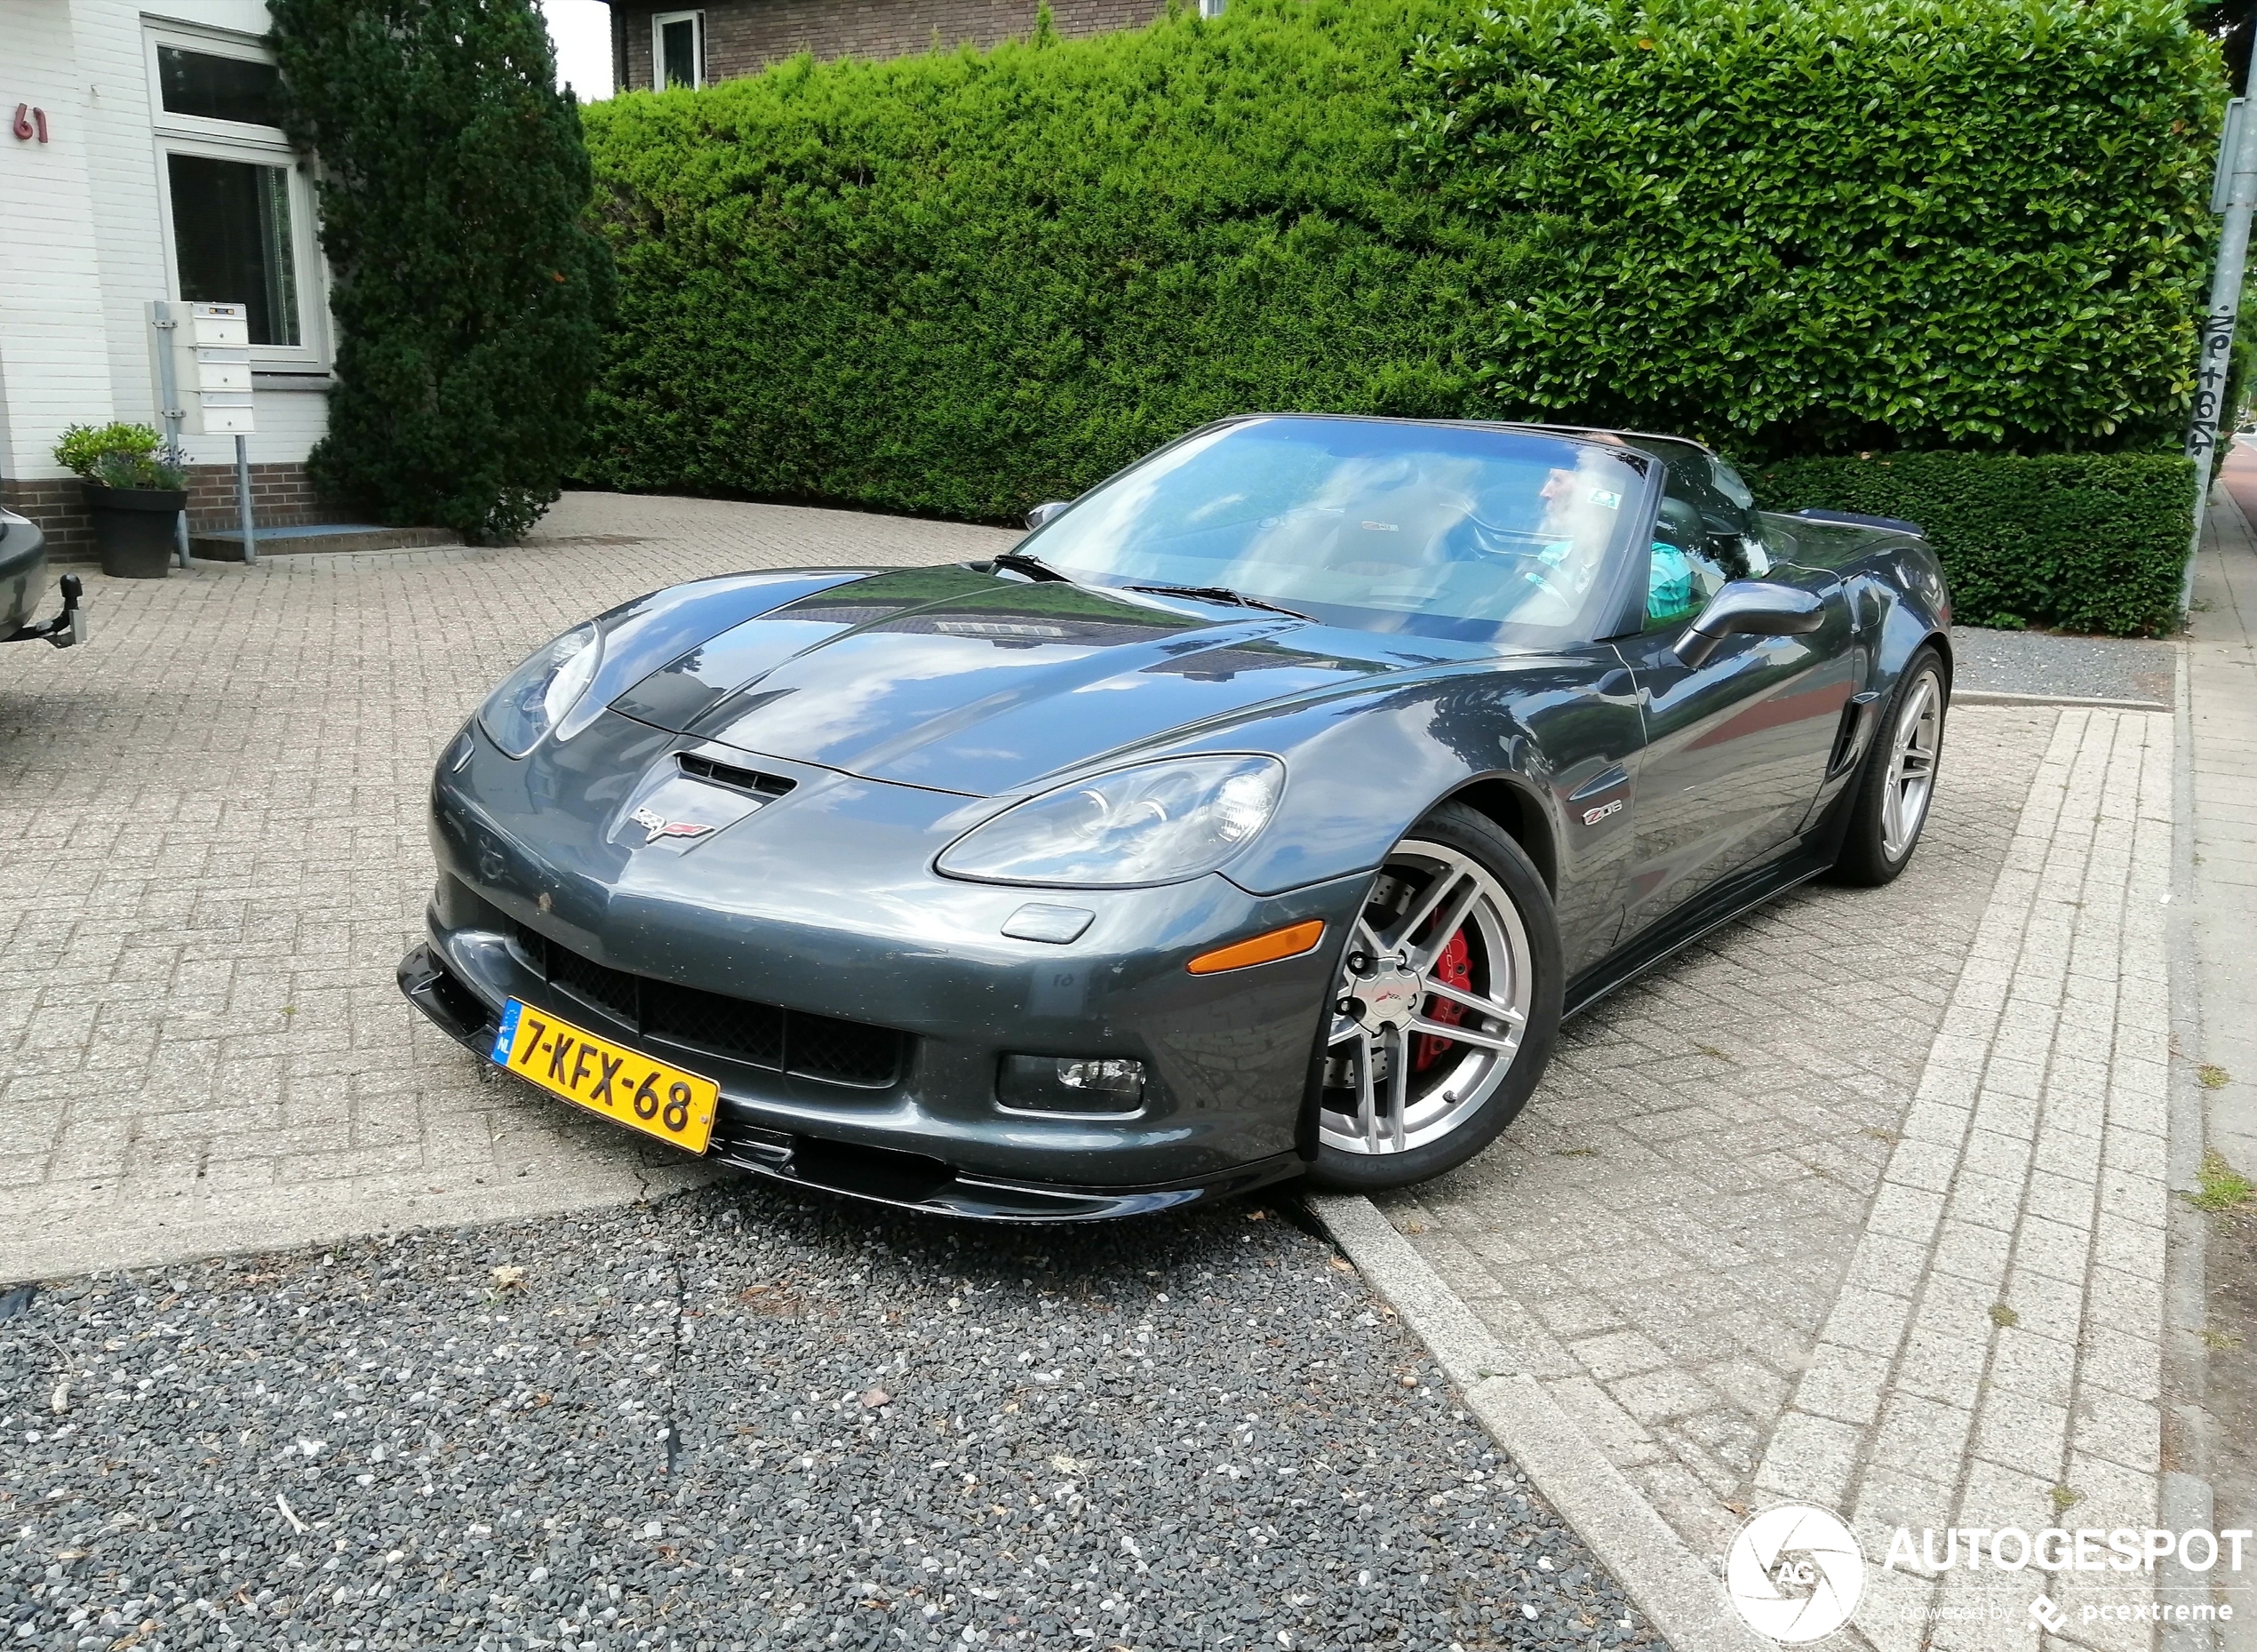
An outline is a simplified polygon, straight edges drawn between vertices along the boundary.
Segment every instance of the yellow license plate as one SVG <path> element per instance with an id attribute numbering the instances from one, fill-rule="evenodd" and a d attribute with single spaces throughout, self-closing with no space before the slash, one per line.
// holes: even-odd
<path id="1" fill-rule="evenodd" d="M 572 1102 L 681 1148 L 702 1154 L 709 1144 L 717 1107 L 718 1086 L 714 1081 L 677 1069 L 512 999 L 505 1006 L 490 1057 L 497 1064 Z"/>

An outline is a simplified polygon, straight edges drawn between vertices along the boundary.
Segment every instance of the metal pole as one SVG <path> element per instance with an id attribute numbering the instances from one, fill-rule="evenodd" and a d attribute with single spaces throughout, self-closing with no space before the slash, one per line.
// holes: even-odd
<path id="1" fill-rule="evenodd" d="M 156 354 L 158 380 L 159 416 L 164 428 L 169 462 L 184 467 L 185 454 L 182 449 L 180 427 L 185 414 L 179 405 L 171 336 L 179 327 L 168 302 L 159 301 L 152 306 L 152 324 L 160 335 Z M 182 569 L 190 566 L 189 538 L 185 510 L 175 518 L 176 561 Z"/>
<path id="2" fill-rule="evenodd" d="M 2247 97 L 2229 103 L 2213 195 L 2213 208 L 2224 215 L 2207 312 L 2201 322 L 2197 387 L 2184 451 L 2196 467 L 2194 529 L 2180 596 L 2181 619 L 2189 611 L 2221 415 L 2236 411 L 2224 408 L 2224 395 L 2251 234 L 2253 206 L 2257 206 L 2257 118 L 2252 118 Z"/>
<path id="3" fill-rule="evenodd" d="M 245 563 L 255 563 L 258 559 L 253 519 L 246 437 L 239 434 L 235 436 L 236 495 Z"/>

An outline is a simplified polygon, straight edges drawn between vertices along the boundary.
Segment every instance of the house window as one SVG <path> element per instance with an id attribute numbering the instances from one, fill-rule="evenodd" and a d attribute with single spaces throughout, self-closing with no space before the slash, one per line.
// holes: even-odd
<path id="1" fill-rule="evenodd" d="M 1204 19 L 1212 19 L 1218 18 L 1224 14 L 1226 0 L 1199 0 L 1199 15 Z"/>
<path id="2" fill-rule="evenodd" d="M 157 52 L 161 103 L 167 113 L 270 127 L 279 125 L 275 108 L 279 84 L 279 70 L 272 64 L 159 43 Z"/>
<path id="3" fill-rule="evenodd" d="M 181 299 L 246 304 L 250 338 L 254 346 L 295 347 L 303 342 L 298 299 L 289 167 L 174 150 L 166 154 L 177 277 Z"/>
<path id="4" fill-rule="evenodd" d="M 255 363 L 276 371 L 323 366 L 323 307 L 312 191 L 303 168 L 278 124 L 279 73 L 255 39 L 167 29 L 151 31 L 148 38 L 156 143 L 171 297 L 180 300 L 244 304 Z"/>
<path id="5" fill-rule="evenodd" d="M 658 90 L 674 87 L 698 88 L 705 84 L 704 14 L 698 11 L 657 13 L 652 19 L 654 85 Z"/>

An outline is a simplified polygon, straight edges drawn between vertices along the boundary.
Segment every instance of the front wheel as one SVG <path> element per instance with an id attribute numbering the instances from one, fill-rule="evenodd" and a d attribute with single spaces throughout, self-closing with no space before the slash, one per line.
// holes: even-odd
<path id="1" fill-rule="evenodd" d="M 1492 1141 L 1520 1111 L 1549 1061 L 1561 1014 L 1560 942 L 1551 895 L 1525 851 L 1487 818 L 1461 805 L 1446 803 L 1396 846 L 1376 877 L 1345 949 L 1327 1017 L 1315 1098 L 1319 1155 L 1312 1175 L 1321 1185 L 1373 1192 L 1420 1182 L 1465 1162 Z"/>
<path id="2" fill-rule="evenodd" d="M 1879 733 L 1865 760 L 1850 804 L 1851 815 L 1833 873 L 1837 881 L 1854 886 L 1877 887 L 1893 881 L 1911 859 L 1932 802 L 1949 702 L 1942 657 L 1933 645 L 1924 645 L 1906 666 Z"/>

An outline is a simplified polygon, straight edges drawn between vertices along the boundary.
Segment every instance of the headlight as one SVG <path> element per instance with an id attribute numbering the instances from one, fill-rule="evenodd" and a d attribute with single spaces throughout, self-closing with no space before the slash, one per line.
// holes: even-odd
<path id="1" fill-rule="evenodd" d="M 1219 867 L 1260 833 L 1273 810 L 1284 778 L 1283 765 L 1271 757 L 1224 754 L 1137 766 L 1069 785 L 1016 806 L 971 831 L 942 853 L 937 869 L 959 877 L 1016 883 L 1070 886 L 1152 884 L 1181 880 Z"/>
<path id="2" fill-rule="evenodd" d="M 552 730 L 588 688 L 601 659 L 601 636 L 596 626 L 589 622 L 564 634 L 532 654 L 496 689 L 479 711 L 479 723 L 496 746 L 513 758 L 522 758 Z"/>

